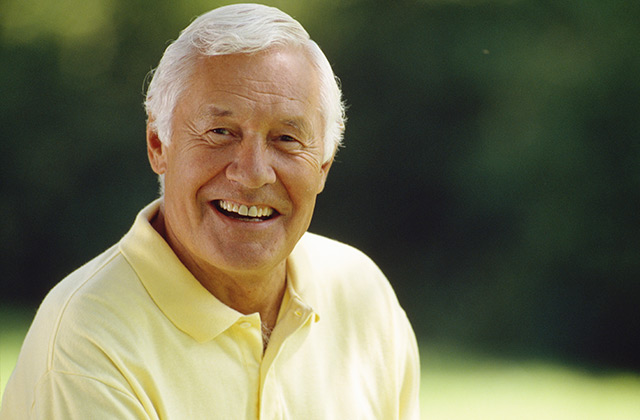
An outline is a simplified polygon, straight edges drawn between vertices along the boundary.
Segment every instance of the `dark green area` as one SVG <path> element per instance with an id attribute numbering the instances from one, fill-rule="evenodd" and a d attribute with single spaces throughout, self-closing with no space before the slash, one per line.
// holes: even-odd
<path id="1" fill-rule="evenodd" d="M 336 2 L 272 2 L 297 17 L 326 52 L 341 80 L 349 109 L 346 139 L 317 208 L 312 230 L 354 244 L 372 256 L 388 275 L 423 340 L 450 340 L 494 351 L 546 355 L 602 365 L 640 369 L 640 222 L 637 215 L 640 202 L 640 3 L 628 1 L 362 1 Z M 0 199 L 0 252 L 2 297 L 35 305 L 60 278 L 119 239 L 125 233 L 139 209 L 156 196 L 156 181 L 147 164 L 144 140 L 143 81 L 168 43 L 196 15 L 217 3 L 114 0 L 105 26 L 72 42 L 35 20 L 26 22 L 26 40 L 5 22 L 0 33 Z M 2 0 L 0 7 L 16 7 L 17 1 Z M 74 12 L 62 9 L 52 20 Z"/>

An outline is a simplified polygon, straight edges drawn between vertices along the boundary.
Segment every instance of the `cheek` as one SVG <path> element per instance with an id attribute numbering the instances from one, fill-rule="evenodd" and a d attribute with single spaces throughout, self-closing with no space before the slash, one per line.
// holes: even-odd
<path id="1" fill-rule="evenodd" d="M 322 179 L 316 171 L 309 171 L 303 174 L 298 174 L 298 176 L 293 179 L 292 189 L 297 196 L 300 205 L 314 207 L 317 195 L 320 193 L 322 184 Z"/>
<path id="2" fill-rule="evenodd" d="M 216 171 L 216 161 L 207 152 L 199 152 L 197 153 L 184 153 L 176 157 L 170 164 L 170 171 L 175 180 L 182 185 L 182 188 L 191 189 L 198 188 L 209 179 L 211 178 Z"/>

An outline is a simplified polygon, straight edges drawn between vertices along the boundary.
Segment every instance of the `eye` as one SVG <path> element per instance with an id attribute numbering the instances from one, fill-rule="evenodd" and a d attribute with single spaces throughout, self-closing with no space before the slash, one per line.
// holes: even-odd
<path id="1" fill-rule="evenodd" d="M 231 133 L 228 129 L 224 128 L 215 128 L 209 131 L 212 132 L 210 133 L 221 135 L 231 135 Z"/>
<path id="2" fill-rule="evenodd" d="M 295 142 L 299 141 L 295 138 L 291 136 L 287 135 L 283 135 L 279 136 L 279 138 L 280 141 L 289 142 Z"/>
<path id="3" fill-rule="evenodd" d="M 308 148 L 308 144 L 306 139 L 304 136 L 300 136 L 287 134 L 276 134 L 273 138 L 273 144 L 281 150 L 289 152 L 298 151 Z"/>

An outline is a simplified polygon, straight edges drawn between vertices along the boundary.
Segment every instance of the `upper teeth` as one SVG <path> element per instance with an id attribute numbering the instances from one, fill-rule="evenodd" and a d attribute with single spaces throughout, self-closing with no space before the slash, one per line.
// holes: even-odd
<path id="1" fill-rule="evenodd" d="M 272 215 L 274 210 L 270 207 L 254 206 L 249 207 L 245 205 L 223 200 L 219 200 L 219 204 L 221 208 L 229 212 L 237 213 L 242 216 L 255 217 L 267 217 Z"/>

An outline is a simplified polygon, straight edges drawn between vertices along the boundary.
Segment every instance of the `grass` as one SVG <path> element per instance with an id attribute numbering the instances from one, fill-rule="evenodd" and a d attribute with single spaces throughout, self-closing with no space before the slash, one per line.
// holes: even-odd
<path id="1" fill-rule="evenodd" d="M 421 396 L 422 418 L 433 420 L 514 420 L 640 420 L 640 374 L 627 372 L 595 373 L 542 361 L 517 361 L 463 354 L 453 349 L 422 346 L 422 383 Z"/>
<path id="2" fill-rule="evenodd" d="M 421 349 L 422 357 L 422 381 L 421 396 L 422 418 L 432 420 L 615 420 L 640 420 L 640 374 L 627 372 L 596 373 L 541 361 L 516 361 L 462 352 L 452 347 L 423 345 Z M 0 309 L 0 396 L 3 391 L 17 358 L 21 343 L 34 311 L 3 305 Z"/>
<path id="3" fill-rule="evenodd" d="M 2 395 L 7 382 L 16 363 L 21 345 L 30 323 L 35 313 L 35 309 L 12 305 L 0 301 L 0 396 Z"/>

